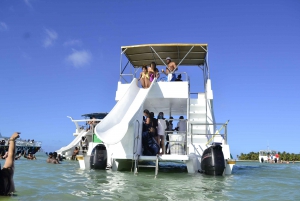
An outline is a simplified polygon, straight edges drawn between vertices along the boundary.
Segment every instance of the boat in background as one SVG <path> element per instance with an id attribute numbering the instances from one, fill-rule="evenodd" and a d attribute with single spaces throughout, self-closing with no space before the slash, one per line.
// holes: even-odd
<path id="1" fill-rule="evenodd" d="M 26 154 L 30 153 L 33 154 L 34 154 L 40 150 L 42 145 L 42 142 L 33 140 L 26 140 L 19 138 L 17 139 L 16 140 L 16 155 L 25 153 Z M 0 132 L 0 154 L 3 155 L 4 155 L 7 150 L 8 152 L 8 145 L 10 137 L 1 136 L 3 135 Z"/>
<path id="2" fill-rule="evenodd" d="M 280 158 L 280 156 L 277 151 L 268 149 L 266 150 L 260 150 L 259 153 L 259 162 L 262 163 L 275 163 L 279 162 Z"/>
<path id="3" fill-rule="evenodd" d="M 120 71 L 115 100 L 116 104 L 105 118 L 95 127 L 95 133 L 100 142 L 90 141 L 87 154 L 77 156 L 81 170 L 96 167 L 105 167 L 101 165 L 107 161 L 107 167 L 113 171 L 130 170 L 137 174 L 139 168 L 148 167 L 154 167 L 156 177 L 161 162 L 168 162 L 185 163 L 188 173 L 194 173 L 200 171 L 206 174 L 219 175 L 231 174 L 235 161 L 231 158 L 230 148 L 227 139 L 228 135 L 227 131 L 228 121 L 224 123 L 216 123 L 213 104 L 214 100 L 210 76 L 210 71 L 208 63 L 208 44 L 147 44 L 145 45 L 121 46 L 121 52 Z M 162 111 L 168 121 L 183 121 L 186 129 L 179 132 L 165 131 L 165 137 L 170 137 L 167 141 L 170 145 L 170 155 L 163 150 L 163 154 L 158 154 L 155 144 L 147 132 L 143 132 L 143 112 L 146 109 L 157 114 Z M 181 69 L 190 69 L 192 74 L 199 74 L 192 83 L 188 72 L 179 72 L 178 68 L 172 72 L 172 79 L 177 76 L 177 81 L 166 81 L 168 77 L 154 78 L 149 88 L 140 88 L 138 80 L 140 76 L 139 71 L 142 66 L 155 62 L 158 67 L 167 67 L 165 59 L 169 57 Z M 195 92 L 190 91 L 191 83 L 199 91 Z M 144 165 L 144 162 L 151 162 L 156 165 Z M 185 118 L 170 118 L 176 116 Z M 99 165 L 94 163 L 101 161 Z M 216 167 L 219 163 L 221 167 Z M 199 88 L 202 84 L 203 89 Z"/>
<path id="4" fill-rule="evenodd" d="M 83 155 L 86 153 L 85 152 L 80 145 L 80 143 L 82 139 L 82 137 L 86 137 L 87 141 L 87 142 L 102 143 L 94 133 L 92 129 L 91 130 L 88 123 L 92 118 L 92 122 L 93 120 L 95 125 L 101 121 L 108 113 L 90 113 L 86 114 L 80 115 L 85 118 L 80 120 L 75 120 L 71 117 L 68 116 L 75 125 L 76 129 L 74 133 L 72 134 L 76 137 L 66 146 L 62 147 L 58 150 L 56 152 L 62 156 L 64 158 L 70 160 L 74 151 L 76 146 L 79 150 L 79 154 Z"/>

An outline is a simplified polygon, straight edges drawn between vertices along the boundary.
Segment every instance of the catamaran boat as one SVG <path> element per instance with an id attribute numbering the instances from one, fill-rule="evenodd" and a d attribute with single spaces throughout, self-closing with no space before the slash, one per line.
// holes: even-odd
<path id="1" fill-rule="evenodd" d="M 275 163 L 279 162 L 280 158 L 280 157 L 277 151 L 268 149 L 266 150 L 260 150 L 259 153 L 259 162 L 262 163 L 270 163 L 274 162 Z"/>
<path id="2" fill-rule="evenodd" d="M 94 134 L 93 129 L 91 129 L 89 124 L 87 123 L 92 120 L 95 124 L 95 125 L 103 120 L 103 118 L 108 114 L 106 113 L 87 113 L 89 114 L 85 114 L 81 115 L 84 119 L 76 120 L 69 116 L 68 117 L 75 125 L 75 132 L 73 133 L 74 139 L 66 146 L 62 147 L 58 150 L 56 152 L 62 156 L 64 158 L 70 160 L 72 157 L 73 152 L 76 146 L 80 151 L 79 152 L 80 154 L 84 154 L 84 149 L 83 151 L 80 142 L 82 141 L 82 137 L 86 138 L 87 142 L 102 143 L 102 141 L 98 139 L 97 135 Z"/>
<path id="3" fill-rule="evenodd" d="M 35 139 L 30 140 L 26 140 L 18 138 L 17 140 L 16 138 L 16 155 L 21 154 L 30 154 L 28 153 L 34 154 L 40 150 L 42 145 L 42 142 L 38 141 L 33 140 Z M 10 137 L 6 137 L 1 135 L 1 132 L 0 135 L 0 154 L 4 155 L 6 151 L 8 151 Z"/>
<path id="4" fill-rule="evenodd" d="M 137 173 L 140 167 L 155 167 L 155 177 L 158 172 L 160 163 L 164 162 L 185 163 L 188 173 L 202 172 L 212 175 L 220 175 L 231 174 L 235 163 L 231 156 L 230 149 L 227 139 L 228 135 L 227 130 L 228 122 L 216 123 L 213 104 L 213 95 L 208 62 L 208 44 L 147 44 L 145 45 L 121 46 L 120 76 L 115 96 L 116 104 L 107 115 L 95 128 L 95 135 L 102 142 L 90 141 L 87 154 L 77 156 L 81 169 L 100 168 L 107 168 L 106 163 L 113 171 L 132 170 Z M 165 137 L 169 136 L 170 154 L 166 154 L 164 149 L 160 155 L 157 151 L 152 155 L 144 151 L 150 147 L 145 146 L 145 141 L 149 140 L 144 137 L 147 133 L 143 132 L 143 113 L 145 109 L 155 113 L 164 112 L 167 121 L 172 117 L 183 116 L 186 124 L 186 130 L 180 132 L 166 131 Z M 182 81 L 170 81 L 161 73 L 159 78 L 153 80 L 149 88 L 143 88 L 139 86 L 140 71 L 142 66 L 155 62 L 158 68 L 168 68 L 166 61 L 167 56 L 176 63 L 177 69 L 171 72 L 177 76 L 182 75 Z M 190 91 L 194 84 L 200 87 L 196 92 Z M 183 119 L 173 118 L 174 123 Z"/>

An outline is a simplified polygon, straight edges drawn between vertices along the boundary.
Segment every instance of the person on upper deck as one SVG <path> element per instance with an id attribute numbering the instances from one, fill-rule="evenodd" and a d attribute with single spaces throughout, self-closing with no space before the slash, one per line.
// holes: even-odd
<path id="1" fill-rule="evenodd" d="M 165 72 L 162 68 L 162 73 L 163 73 L 168 76 L 168 81 L 175 81 L 176 77 L 174 73 L 177 69 L 177 67 L 175 63 L 176 62 L 172 62 L 170 57 L 167 57 L 166 59 L 167 63 L 167 67 Z"/>
<path id="2" fill-rule="evenodd" d="M 98 123 L 94 120 L 97 119 L 93 116 L 91 119 L 90 124 L 90 129 L 92 132 L 93 134 L 94 132 L 94 130 L 97 124 Z"/>
<path id="3" fill-rule="evenodd" d="M 140 81 L 143 88 L 149 88 L 150 84 L 149 77 L 150 79 L 148 71 L 147 66 L 144 65 L 142 68 L 142 72 L 140 74 L 140 78 L 138 80 Z"/>
<path id="4" fill-rule="evenodd" d="M 181 74 L 179 74 L 176 79 L 175 81 L 182 81 L 181 78 L 182 78 Z"/>
<path id="5" fill-rule="evenodd" d="M 158 69 L 156 68 L 156 64 L 155 62 L 151 62 L 150 67 L 148 69 L 149 76 L 149 80 L 151 83 L 154 79 L 154 78 L 158 79 L 160 76 Z"/>

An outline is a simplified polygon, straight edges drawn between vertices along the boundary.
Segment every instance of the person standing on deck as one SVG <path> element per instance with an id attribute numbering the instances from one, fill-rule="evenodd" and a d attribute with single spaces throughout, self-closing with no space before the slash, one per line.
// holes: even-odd
<path id="1" fill-rule="evenodd" d="M 168 81 L 175 81 L 176 79 L 176 77 L 174 73 L 177 69 L 177 67 L 175 63 L 176 62 L 172 62 L 170 57 L 167 57 L 166 59 L 167 63 L 167 67 L 165 72 L 162 68 L 162 73 L 163 73 L 168 76 Z"/>
<path id="2" fill-rule="evenodd" d="M 173 117 L 171 116 L 169 121 L 168 122 L 166 131 L 168 131 L 166 135 L 166 141 L 167 141 L 165 150 L 167 154 L 170 154 L 169 139 L 169 134 L 173 134 L 173 119 L 172 121 Z"/>
<path id="3" fill-rule="evenodd" d="M 80 144 L 82 151 L 87 150 L 88 150 L 88 141 L 86 137 L 84 136 L 82 136 L 82 141 L 81 139 Z"/>
<path id="4" fill-rule="evenodd" d="M 177 126 L 176 130 L 177 130 L 179 134 L 186 134 L 187 128 L 187 122 L 182 115 L 181 117 L 180 115 L 179 119 L 179 123 L 178 121 Z"/>
<path id="5" fill-rule="evenodd" d="M 167 128 L 166 119 L 165 121 L 163 112 L 159 112 L 159 114 L 157 118 L 158 122 L 157 127 L 158 139 L 158 143 L 160 146 L 160 147 L 162 150 L 160 154 L 165 154 L 165 131 Z"/>

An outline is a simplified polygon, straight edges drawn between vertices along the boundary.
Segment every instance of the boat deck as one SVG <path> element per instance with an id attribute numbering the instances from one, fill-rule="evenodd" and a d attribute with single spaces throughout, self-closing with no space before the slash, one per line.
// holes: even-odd
<path id="1" fill-rule="evenodd" d="M 189 160 L 189 156 L 187 155 L 172 155 L 166 154 L 164 155 L 158 155 L 158 159 L 161 161 L 184 161 Z M 139 156 L 139 161 L 155 161 L 157 157 L 155 156 Z"/>

